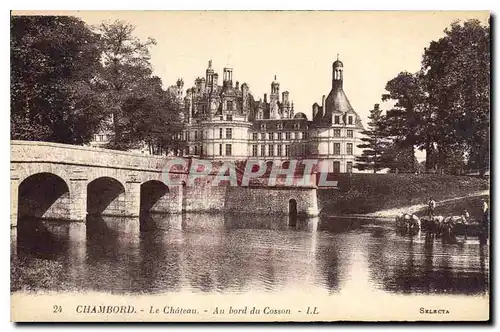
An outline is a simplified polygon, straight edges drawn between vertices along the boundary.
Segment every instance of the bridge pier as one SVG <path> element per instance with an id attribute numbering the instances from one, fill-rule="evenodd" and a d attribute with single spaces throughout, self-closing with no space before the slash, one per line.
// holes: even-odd
<path id="1" fill-rule="evenodd" d="M 11 182 L 10 180 L 11 188 L 11 207 L 10 205 L 11 210 L 10 213 L 11 227 L 17 227 L 18 212 L 19 186 L 20 183 L 19 178 L 15 177 L 11 177 Z"/>
<path id="2" fill-rule="evenodd" d="M 87 179 L 81 178 L 72 178 L 69 183 L 70 201 L 70 219 L 77 221 L 85 221 L 87 214 L 87 186 L 88 182 Z"/>
<path id="3" fill-rule="evenodd" d="M 124 206 L 125 210 L 124 216 L 129 217 L 139 217 L 140 213 L 140 207 L 141 185 L 140 181 L 132 180 L 127 181 L 125 187 L 125 202 Z"/>

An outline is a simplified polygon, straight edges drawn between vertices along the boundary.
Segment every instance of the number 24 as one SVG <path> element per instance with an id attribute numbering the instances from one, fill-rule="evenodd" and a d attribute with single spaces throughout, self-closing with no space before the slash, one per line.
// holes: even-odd
<path id="1" fill-rule="evenodd" d="M 62 313 L 62 306 L 58 305 L 54 305 L 53 308 L 53 313 Z"/>

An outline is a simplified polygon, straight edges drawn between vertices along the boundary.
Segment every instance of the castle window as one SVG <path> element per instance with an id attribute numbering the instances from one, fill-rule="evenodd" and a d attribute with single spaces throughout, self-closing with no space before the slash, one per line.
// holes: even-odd
<path id="1" fill-rule="evenodd" d="M 286 132 L 285 135 L 286 140 L 290 140 L 291 138 L 291 133 L 290 132 Z"/>
<path id="2" fill-rule="evenodd" d="M 340 155 L 340 143 L 334 143 L 333 148 L 333 154 L 336 155 Z"/>
<path id="3" fill-rule="evenodd" d="M 260 126 L 261 131 L 262 130 L 265 130 L 266 128 L 266 124 L 262 123 Z"/>
<path id="4" fill-rule="evenodd" d="M 349 155 L 352 155 L 353 153 L 353 144 L 351 143 L 347 143 L 346 149 L 346 153 Z"/>
<path id="5" fill-rule="evenodd" d="M 223 145 L 221 144 L 219 144 L 219 156 L 222 156 L 223 149 Z"/>
<path id="6" fill-rule="evenodd" d="M 340 124 L 340 116 L 336 115 L 335 117 L 334 115 L 334 124 Z"/>
<path id="7" fill-rule="evenodd" d="M 306 132 L 302 132 L 302 139 L 306 139 L 307 137 L 307 133 Z"/>
<path id="8" fill-rule="evenodd" d="M 252 145 L 252 156 L 254 157 L 258 156 L 258 145 Z"/>
<path id="9" fill-rule="evenodd" d="M 197 155 L 198 153 L 198 146 L 194 146 L 194 155 Z"/>
<path id="10" fill-rule="evenodd" d="M 254 141 L 258 140 L 258 133 L 252 133 L 252 138 Z"/>
<path id="11" fill-rule="evenodd" d="M 271 132 L 269 133 L 268 134 L 269 140 L 273 140 L 273 133 Z"/>
<path id="12" fill-rule="evenodd" d="M 348 124 L 351 125 L 353 124 L 353 118 L 354 117 L 350 116 L 348 118 Z"/>
<path id="13" fill-rule="evenodd" d="M 203 155 L 203 146 L 200 146 L 200 155 Z"/>
<path id="14" fill-rule="evenodd" d="M 288 157 L 290 156 L 290 145 L 285 145 L 285 156 Z"/>
<path id="15" fill-rule="evenodd" d="M 223 128 L 219 128 L 219 139 L 222 139 L 223 137 Z"/>
<path id="16" fill-rule="evenodd" d="M 268 148 L 268 155 L 270 156 L 274 156 L 274 147 L 273 145 L 269 145 Z"/>
<path id="17" fill-rule="evenodd" d="M 231 156 L 232 154 L 232 145 L 230 144 L 226 144 L 225 153 L 226 151 L 226 156 Z"/>
<path id="18" fill-rule="evenodd" d="M 281 158 L 282 154 L 282 145 L 277 145 L 277 156 L 280 156 Z"/>
<path id="19" fill-rule="evenodd" d="M 353 163 L 354 162 L 347 162 L 346 165 L 346 172 L 348 173 L 352 173 Z"/>
<path id="20" fill-rule="evenodd" d="M 341 135 L 341 130 L 339 129 L 334 129 L 333 131 L 334 137 L 340 137 Z"/>
<path id="21" fill-rule="evenodd" d="M 223 120 L 223 116 L 221 114 L 220 119 L 222 122 Z"/>
<path id="22" fill-rule="evenodd" d="M 265 140 L 265 133 L 261 133 L 261 139 L 264 140 Z"/>
<path id="23" fill-rule="evenodd" d="M 231 101 L 227 101 L 227 109 L 228 111 L 232 111 L 233 109 L 233 102 Z M 230 121 L 233 119 L 229 120 L 228 118 L 228 121 Z"/>
<path id="24" fill-rule="evenodd" d="M 300 128 L 300 124 L 298 123 L 294 123 L 293 128 L 295 129 L 299 129 Z"/>
<path id="25" fill-rule="evenodd" d="M 353 130 L 347 130 L 347 137 L 352 138 L 353 138 Z"/>
<path id="26" fill-rule="evenodd" d="M 334 161 L 333 164 L 333 173 L 340 173 L 340 162 L 338 161 Z"/>
<path id="27" fill-rule="evenodd" d="M 226 117 L 227 122 L 228 121 L 232 121 L 233 119 L 233 118 L 232 114 L 227 114 Z M 232 103 L 231 104 L 232 106 Z"/>
<path id="28" fill-rule="evenodd" d="M 194 134 L 194 139 L 195 141 L 198 140 L 198 131 L 195 131 Z"/>
<path id="29" fill-rule="evenodd" d="M 282 123 L 278 123 L 277 125 L 277 129 L 280 130 L 284 129 L 283 128 L 283 124 Z"/>
<path id="30" fill-rule="evenodd" d="M 187 155 L 191 154 L 189 152 L 189 147 L 188 145 L 185 149 L 185 154 Z"/>
<path id="31" fill-rule="evenodd" d="M 232 139 L 232 128 L 226 128 L 226 139 Z"/>
<path id="32" fill-rule="evenodd" d="M 200 139 L 203 139 L 203 131 L 200 130 Z"/>
<path id="33" fill-rule="evenodd" d="M 264 158 L 265 154 L 265 145 L 261 145 L 261 156 L 263 156 Z"/>
<path id="34" fill-rule="evenodd" d="M 282 140 L 282 134 L 280 131 L 278 134 L 277 132 L 278 140 Z"/>

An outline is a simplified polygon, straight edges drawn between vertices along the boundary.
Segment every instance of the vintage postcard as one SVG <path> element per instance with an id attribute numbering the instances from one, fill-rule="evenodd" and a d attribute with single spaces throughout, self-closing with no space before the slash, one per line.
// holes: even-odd
<path id="1" fill-rule="evenodd" d="M 17 322 L 187 322 L 490 321 L 490 309 L 490 16 L 490 12 L 332 11 L 86 11 L 44 12 L 12 11 L 10 24 L 11 100 L 10 116 L 11 136 L 10 182 L 11 186 L 11 320 Z"/>

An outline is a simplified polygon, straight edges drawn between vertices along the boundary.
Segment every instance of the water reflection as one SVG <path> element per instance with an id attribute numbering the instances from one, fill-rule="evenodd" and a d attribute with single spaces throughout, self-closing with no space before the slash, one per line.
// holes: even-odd
<path id="1" fill-rule="evenodd" d="M 396 233 L 391 223 L 354 219 L 338 219 L 298 218 L 295 227 L 290 227 L 288 218 L 283 216 L 240 214 L 191 214 L 167 215 L 153 214 L 135 218 L 91 217 L 85 224 L 44 222 L 33 220 L 20 222 L 16 234 L 12 235 L 14 255 L 12 264 L 17 267 L 13 277 L 13 289 L 44 289 L 54 287 L 29 277 L 34 271 L 54 279 L 66 289 L 91 290 L 121 293 L 157 293 L 177 291 L 204 292 L 247 292 L 257 290 L 270 292 L 319 287 L 331 293 L 353 289 L 376 289 L 387 292 L 408 293 L 453 293 L 466 294 L 486 292 L 488 288 L 488 247 L 476 238 L 462 239 L 452 242 L 427 237 L 421 234 L 403 236 Z M 40 264 L 40 262 L 57 262 L 57 264 Z"/>

